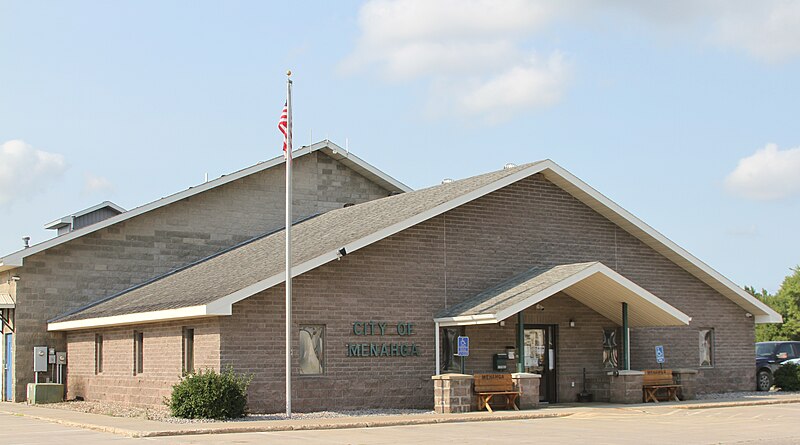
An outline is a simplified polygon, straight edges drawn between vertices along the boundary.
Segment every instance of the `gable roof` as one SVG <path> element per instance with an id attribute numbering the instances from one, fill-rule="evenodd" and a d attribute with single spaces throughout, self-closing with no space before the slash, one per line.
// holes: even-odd
<path id="1" fill-rule="evenodd" d="M 331 211 L 293 226 L 293 277 L 337 259 L 341 248 L 350 253 L 501 188 L 538 173 L 639 239 L 754 315 L 756 323 L 781 322 L 781 317 L 776 312 L 550 160 L 545 160 L 352 206 Z M 233 304 L 284 281 L 284 235 L 281 231 L 199 263 L 179 273 L 166 276 L 102 302 L 52 320 L 47 327 L 51 330 L 64 330 L 201 316 L 230 315 Z"/>
<path id="2" fill-rule="evenodd" d="M 621 310 L 623 301 L 629 305 L 630 327 L 688 325 L 691 318 L 646 290 L 599 262 L 587 262 L 534 268 L 515 276 L 479 293 L 461 303 L 441 311 L 434 320 L 441 326 L 456 326 L 498 323 L 560 292 L 564 292 L 601 315 L 619 325 L 623 324 Z"/>
<path id="3" fill-rule="evenodd" d="M 0 258 L 0 271 L 9 270 L 23 265 L 24 258 L 85 235 L 137 216 L 242 178 L 285 163 L 283 155 L 204 183 L 133 209 L 99 222 L 50 239 L 29 247 L 12 253 Z M 320 150 L 327 155 L 391 192 L 410 192 L 411 188 L 391 177 L 360 158 L 329 141 L 325 140 L 293 151 L 294 159 Z"/>

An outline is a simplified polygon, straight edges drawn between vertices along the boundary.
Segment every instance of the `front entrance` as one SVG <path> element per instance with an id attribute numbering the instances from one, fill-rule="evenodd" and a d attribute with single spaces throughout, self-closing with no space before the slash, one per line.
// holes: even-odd
<path id="1" fill-rule="evenodd" d="M 556 347 L 557 325 L 525 325 L 524 336 L 524 372 L 541 374 L 540 385 L 540 402 L 557 402 L 556 369 Z"/>
<path id="2" fill-rule="evenodd" d="M 3 400 L 8 401 L 13 400 L 12 389 L 12 334 L 5 334 L 4 343 L 3 368 L 2 370 L 3 376 L 3 386 L 4 390 L 3 395 Z"/>

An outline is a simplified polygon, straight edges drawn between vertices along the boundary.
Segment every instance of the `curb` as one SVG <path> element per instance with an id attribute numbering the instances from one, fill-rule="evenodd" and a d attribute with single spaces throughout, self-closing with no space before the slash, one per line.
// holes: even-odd
<path id="1" fill-rule="evenodd" d="M 332 422 L 284 423 L 269 425 L 260 424 L 248 425 L 249 422 L 235 422 L 219 426 L 184 428 L 178 425 L 173 429 L 142 431 L 61 419 L 56 416 L 44 416 L 36 414 L 22 413 L 0 409 L 3 413 L 52 422 L 63 425 L 136 438 L 193 435 L 266 432 L 324 430 L 364 428 L 476 422 L 490 422 L 520 420 L 530 420 L 550 418 L 561 418 L 573 415 L 576 411 L 549 412 L 540 410 L 496 415 L 484 415 L 480 413 L 455 414 L 444 417 L 419 418 L 403 418 L 403 416 L 387 416 L 388 418 L 375 418 L 359 420 Z M 778 399 L 748 401 L 744 400 L 725 402 L 708 402 L 692 404 L 653 404 L 630 406 L 620 406 L 619 408 L 635 410 L 645 407 L 658 407 L 689 410 L 800 403 L 800 398 Z"/>
<path id="2" fill-rule="evenodd" d="M 217 434 L 265 432 L 324 430 L 366 428 L 454 423 L 503 421 L 510 420 L 526 420 L 567 417 L 574 413 L 534 413 L 507 415 L 499 417 L 479 416 L 421 419 L 393 419 L 329 423 L 265 425 L 215 427 L 200 429 L 149 431 L 151 432 L 127 431 L 131 437 L 156 437 L 171 436 Z"/>

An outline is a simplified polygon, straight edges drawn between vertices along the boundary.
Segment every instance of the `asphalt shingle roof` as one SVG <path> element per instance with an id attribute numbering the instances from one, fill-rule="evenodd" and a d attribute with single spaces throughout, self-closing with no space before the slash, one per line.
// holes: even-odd
<path id="1" fill-rule="evenodd" d="M 201 261 L 193 265 L 151 280 L 145 283 L 101 300 L 81 309 L 58 317 L 50 322 L 60 322 L 181 308 L 207 304 L 239 290 L 283 272 L 284 266 L 285 233 L 282 229 Z M 292 232 L 293 262 L 295 266 L 410 218 L 534 165 L 531 163 L 376 200 L 328 212 L 293 225 Z"/>
<path id="2" fill-rule="evenodd" d="M 515 276 L 490 288 L 485 290 L 461 303 L 450 307 L 437 314 L 436 318 L 443 318 L 489 314 L 496 314 L 517 304 L 545 289 L 598 263 L 596 262 L 587 262 L 544 267 L 537 267 Z"/>

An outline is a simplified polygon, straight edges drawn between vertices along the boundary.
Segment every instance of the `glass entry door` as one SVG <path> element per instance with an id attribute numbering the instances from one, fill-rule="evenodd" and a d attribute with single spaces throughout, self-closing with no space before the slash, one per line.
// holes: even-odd
<path id="1" fill-rule="evenodd" d="M 556 330 L 554 325 L 525 325 L 524 338 L 524 366 L 525 372 L 538 374 L 541 375 L 540 384 L 540 402 L 556 402 L 556 346 L 555 342 Z"/>

